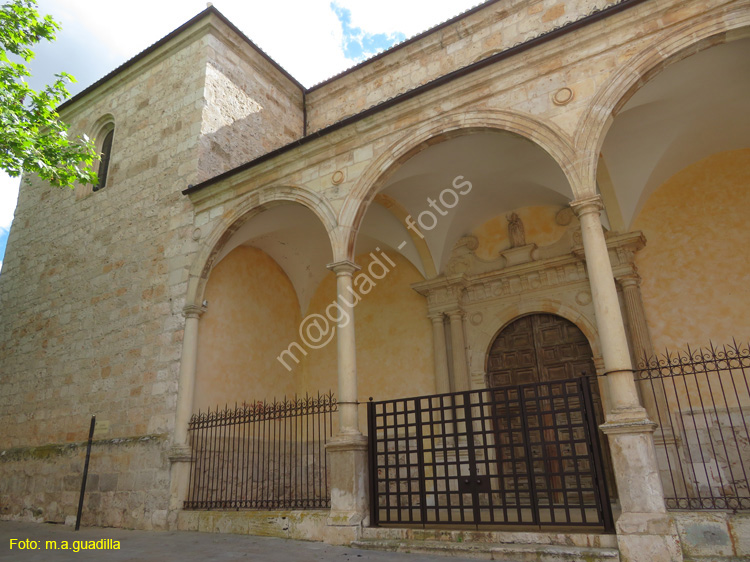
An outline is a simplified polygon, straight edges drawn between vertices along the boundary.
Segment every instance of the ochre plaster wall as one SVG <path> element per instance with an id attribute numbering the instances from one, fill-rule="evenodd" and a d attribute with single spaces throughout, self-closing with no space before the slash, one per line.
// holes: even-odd
<path id="1" fill-rule="evenodd" d="M 208 307 L 200 322 L 194 410 L 212 408 L 219 404 L 278 398 L 295 393 L 294 380 L 296 373 L 287 371 L 276 359 L 279 352 L 295 340 L 300 320 L 299 304 L 293 286 L 280 266 L 267 254 L 256 248 L 240 246 L 227 255 L 213 270 L 207 284 L 205 295 Z"/>
<path id="2" fill-rule="evenodd" d="M 523 222 L 527 244 L 535 243 L 539 246 L 549 245 L 559 240 L 563 235 L 568 227 L 557 224 L 556 215 L 563 208 L 559 206 L 548 205 L 544 206 L 533 206 L 520 208 L 515 211 Z M 498 258 L 500 252 L 510 247 L 508 236 L 508 223 L 506 215 L 499 215 L 479 226 L 471 233 L 478 239 L 479 245 L 475 253 L 480 258 L 486 260 L 493 260 Z"/>
<path id="3" fill-rule="evenodd" d="M 676 174 L 656 190 L 647 201 L 633 224 L 633 230 L 642 230 L 647 240 L 646 246 L 635 258 L 642 278 L 642 292 L 650 331 L 656 351 L 683 349 L 688 342 L 692 346 L 707 344 L 709 339 L 716 343 L 729 343 L 733 337 L 746 341 L 750 335 L 750 269 L 747 258 L 750 236 L 748 217 L 750 210 L 750 148 L 716 154 L 695 163 Z"/>
<path id="4" fill-rule="evenodd" d="M 388 250 L 387 255 L 397 266 L 391 266 L 377 253 L 378 257 L 390 271 L 380 280 L 372 278 L 376 284 L 368 294 L 363 295 L 355 309 L 356 345 L 359 401 L 363 403 L 370 397 L 378 400 L 435 393 L 432 333 L 424 298 L 415 292 L 410 285 L 423 279 L 420 273 L 404 258 L 395 252 Z M 336 338 L 321 350 L 310 350 L 301 390 L 311 392 L 337 390 Z M 325 314 L 325 309 L 336 296 L 336 282 L 334 274 L 329 274 L 321 283 L 311 301 L 309 313 Z M 373 259 L 364 253 L 355 259 L 365 273 Z M 360 424 L 364 423 L 364 404 L 360 409 Z M 376 274 L 381 275 L 380 270 L 375 270 Z"/>

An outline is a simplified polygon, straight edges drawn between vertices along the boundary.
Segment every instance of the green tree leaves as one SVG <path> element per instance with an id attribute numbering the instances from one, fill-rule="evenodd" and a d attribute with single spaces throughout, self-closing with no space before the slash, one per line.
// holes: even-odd
<path id="1" fill-rule="evenodd" d="M 56 187 L 73 187 L 75 183 L 95 184 L 97 180 L 93 167 L 94 160 L 98 158 L 93 142 L 88 137 L 69 139 L 67 125 L 60 120 L 56 107 L 69 96 L 65 83 L 74 81 L 73 77 L 65 73 L 58 74 L 56 81 L 37 92 L 24 81 L 30 74 L 25 64 L 16 60 L 28 62 L 34 57 L 33 46 L 43 40 L 53 41 L 60 27 L 50 16 L 40 17 L 33 0 L 12 0 L 0 7 L 0 118 L 0 168 L 15 178 L 22 173 L 35 174 Z"/>

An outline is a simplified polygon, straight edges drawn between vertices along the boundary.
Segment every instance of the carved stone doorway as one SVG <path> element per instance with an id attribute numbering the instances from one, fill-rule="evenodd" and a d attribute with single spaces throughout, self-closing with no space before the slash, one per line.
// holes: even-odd
<path id="1" fill-rule="evenodd" d="M 581 376 L 589 377 L 596 424 L 600 425 L 605 421 L 591 346 L 582 331 L 570 321 L 557 315 L 539 313 L 521 317 L 510 323 L 496 337 L 489 349 L 487 365 L 487 383 L 491 388 L 570 379 Z M 599 431 L 599 442 L 603 452 L 604 466 L 609 494 L 612 499 L 617 497 L 608 444 Z M 548 441 L 554 441 L 554 436 L 549 434 Z M 554 473 L 559 468 L 549 467 Z"/>

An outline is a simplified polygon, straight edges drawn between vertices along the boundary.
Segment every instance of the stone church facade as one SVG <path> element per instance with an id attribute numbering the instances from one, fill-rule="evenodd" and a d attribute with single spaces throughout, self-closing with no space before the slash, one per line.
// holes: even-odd
<path id="1" fill-rule="evenodd" d="M 212 7 L 66 103 L 59 112 L 74 132 L 112 141 L 105 185 L 59 192 L 35 180 L 22 186 L 0 283 L 0 517 L 62 522 L 76 511 L 89 418 L 98 417 L 83 524 L 136 528 L 255 532 L 341 543 L 411 537 L 408 531 L 371 528 L 366 403 L 530 383 L 586 374 L 600 376 L 595 389 L 606 470 L 614 482 L 614 535 L 569 534 L 547 542 L 611 552 L 622 560 L 678 560 L 704 556 L 747 557 L 750 520 L 744 511 L 666 510 L 664 469 L 654 444 L 669 438 L 654 418 L 658 406 L 633 377 L 633 366 L 658 350 L 745 338 L 750 334 L 747 212 L 750 208 L 750 3 L 743 0 L 574 0 L 492 0 L 311 88 L 304 88 Z M 192 461 L 188 425 L 192 415 L 210 407 L 332 390 L 338 399 L 338 427 L 327 444 L 331 509 L 275 512 L 185 510 Z M 566 361 L 544 363 L 544 351 L 576 350 Z M 719 539 L 710 546 L 695 537 L 704 531 Z"/>

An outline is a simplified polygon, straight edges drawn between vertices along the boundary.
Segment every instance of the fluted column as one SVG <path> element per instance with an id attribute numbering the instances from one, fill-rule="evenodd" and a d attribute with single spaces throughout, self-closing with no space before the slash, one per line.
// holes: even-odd
<path id="1" fill-rule="evenodd" d="M 633 356 L 636 362 L 643 360 L 645 357 L 653 357 L 653 348 L 649 332 L 640 290 L 640 276 L 636 273 L 620 276 L 617 280 L 622 288 L 625 304 L 625 308 L 630 328 Z"/>
<path id="2" fill-rule="evenodd" d="M 622 288 L 633 350 L 633 356 L 636 363 L 655 356 L 648 328 L 640 287 L 641 277 L 636 273 L 620 276 L 617 280 Z M 669 420 L 669 410 L 663 387 L 649 380 L 638 381 L 643 404 L 647 412 L 649 419 L 660 424 L 656 434 L 662 441 L 666 439 L 672 446 L 674 441 Z"/>
<path id="3" fill-rule="evenodd" d="M 205 307 L 194 305 L 186 305 L 183 310 L 185 321 L 179 379 L 175 424 L 172 447 L 169 456 L 171 462 L 170 475 L 170 510 L 177 510 L 182 508 L 183 502 L 187 499 L 191 453 L 188 441 L 188 425 L 192 414 L 197 360 L 198 336 L 199 321 L 201 316 L 205 311 Z"/>
<path id="4" fill-rule="evenodd" d="M 433 332 L 436 392 L 440 394 L 451 392 L 450 384 L 445 336 L 444 319 L 443 313 L 436 313 L 429 316 L 432 322 Z"/>
<path id="5" fill-rule="evenodd" d="M 337 276 L 337 291 L 336 300 L 342 311 L 338 319 L 337 332 L 339 431 L 326 445 L 330 469 L 331 497 L 331 508 L 327 523 L 332 526 L 356 527 L 366 521 L 369 509 L 368 498 L 367 439 L 359 430 L 354 311 L 354 306 L 357 301 L 353 297 L 353 274 L 361 267 L 350 261 L 344 260 L 327 265 Z"/>
<path id="6" fill-rule="evenodd" d="M 453 365 L 453 391 L 457 392 L 469 390 L 470 388 L 466 356 L 466 348 L 463 324 L 463 311 L 458 309 L 447 312 L 450 322 L 450 330 L 452 347 Z"/>

